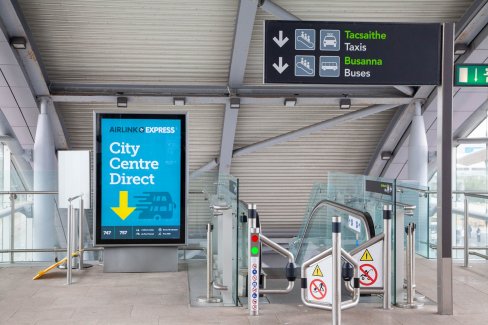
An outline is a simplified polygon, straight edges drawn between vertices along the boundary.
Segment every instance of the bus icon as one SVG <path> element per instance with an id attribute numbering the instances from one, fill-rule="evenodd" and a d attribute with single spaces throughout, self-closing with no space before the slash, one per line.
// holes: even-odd
<path id="1" fill-rule="evenodd" d="M 321 69 L 325 71 L 327 70 L 331 70 L 336 71 L 338 68 L 338 63 L 336 62 L 322 62 Z"/>
<path id="2" fill-rule="evenodd" d="M 141 211 L 138 219 L 153 219 L 157 220 L 164 219 L 168 219 L 173 216 L 173 212 L 177 205 L 172 201 L 171 195 L 167 192 L 144 192 L 144 195 L 134 197 L 140 200 L 139 201 L 138 210 Z"/>

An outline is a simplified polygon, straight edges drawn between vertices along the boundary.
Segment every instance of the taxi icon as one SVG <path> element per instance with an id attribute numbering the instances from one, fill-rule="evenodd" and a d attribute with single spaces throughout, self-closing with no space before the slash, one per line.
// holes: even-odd
<path id="1" fill-rule="evenodd" d="M 337 40 L 335 36 L 333 35 L 326 35 L 323 40 L 323 47 L 326 48 L 329 46 L 334 48 L 337 47 Z"/>

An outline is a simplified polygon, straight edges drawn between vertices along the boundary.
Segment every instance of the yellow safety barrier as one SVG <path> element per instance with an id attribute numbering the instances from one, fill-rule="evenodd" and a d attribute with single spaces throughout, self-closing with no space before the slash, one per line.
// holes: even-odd
<path id="1" fill-rule="evenodd" d="M 67 257 L 66 257 L 52 265 L 45 269 L 38 272 L 36 276 L 32 279 L 35 280 L 40 279 L 40 278 L 53 269 L 63 264 L 67 261 Z M 75 251 L 77 252 L 73 252 L 72 257 L 76 257 L 79 255 L 80 251 Z"/>

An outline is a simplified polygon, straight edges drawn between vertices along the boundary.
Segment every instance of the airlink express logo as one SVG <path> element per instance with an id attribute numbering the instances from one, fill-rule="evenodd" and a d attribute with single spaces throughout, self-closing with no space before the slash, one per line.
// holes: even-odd
<path id="1" fill-rule="evenodd" d="M 109 132 L 112 133 L 145 133 L 149 134 L 153 133 L 164 134 L 172 134 L 176 132 L 176 128 L 174 127 L 117 127 L 111 126 Z"/>

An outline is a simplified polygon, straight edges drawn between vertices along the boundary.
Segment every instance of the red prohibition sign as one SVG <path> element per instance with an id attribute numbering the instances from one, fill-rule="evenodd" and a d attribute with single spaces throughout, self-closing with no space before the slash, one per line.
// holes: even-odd
<path id="1" fill-rule="evenodd" d="M 315 279 L 310 283 L 309 290 L 313 298 L 320 300 L 324 299 L 327 293 L 327 288 L 325 282 L 324 282 L 320 279 Z"/>
<path id="2" fill-rule="evenodd" d="M 363 264 L 359 266 L 360 272 L 360 281 L 358 282 L 364 286 L 369 286 L 373 285 L 376 281 L 378 277 L 378 272 L 374 266 L 370 264 Z"/>

